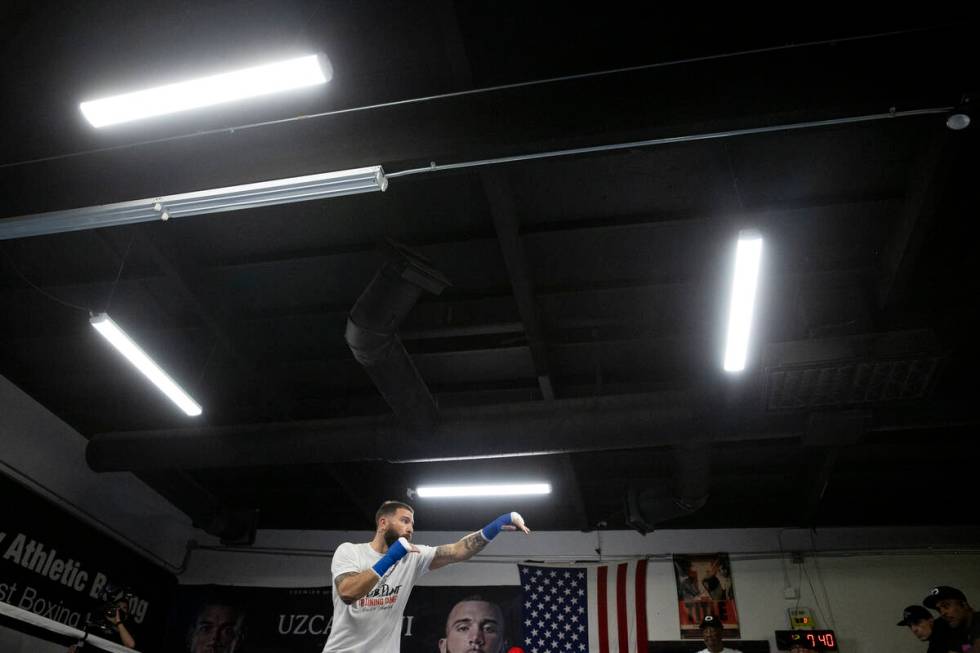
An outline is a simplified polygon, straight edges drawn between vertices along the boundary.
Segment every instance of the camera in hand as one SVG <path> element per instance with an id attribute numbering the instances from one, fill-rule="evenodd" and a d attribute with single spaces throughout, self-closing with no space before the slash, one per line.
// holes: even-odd
<path id="1" fill-rule="evenodd" d="M 100 606 L 90 614 L 86 630 L 103 637 L 115 635 L 117 631 L 116 627 L 117 613 L 119 622 L 125 622 L 129 615 L 129 603 L 134 594 L 128 588 L 108 582 L 100 593 L 98 597 L 101 602 Z"/>

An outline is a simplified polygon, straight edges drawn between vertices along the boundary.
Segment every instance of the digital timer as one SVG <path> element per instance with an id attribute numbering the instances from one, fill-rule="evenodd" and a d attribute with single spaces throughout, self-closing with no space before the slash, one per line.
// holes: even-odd
<path id="1" fill-rule="evenodd" d="M 801 644 L 806 648 L 818 651 L 838 651 L 836 634 L 830 630 L 798 630 L 794 631 L 775 631 L 776 645 L 778 650 L 790 650 L 794 645 Z"/>

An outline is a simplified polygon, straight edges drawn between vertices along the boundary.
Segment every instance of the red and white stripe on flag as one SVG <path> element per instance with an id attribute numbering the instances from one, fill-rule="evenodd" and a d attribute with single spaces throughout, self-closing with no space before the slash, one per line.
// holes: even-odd
<path id="1" fill-rule="evenodd" d="M 570 565 L 556 566 L 518 565 L 523 593 L 522 615 L 524 642 L 529 653 L 647 653 L 646 602 L 646 582 L 647 560 L 597 565 Z"/>
<path id="2" fill-rule="evenodd" d="M 646 596 L 647 560 L 637 560 L 628 562 L 588 567 L 587 574 L 589 651 L 596 653 L 647 653 Z"/>

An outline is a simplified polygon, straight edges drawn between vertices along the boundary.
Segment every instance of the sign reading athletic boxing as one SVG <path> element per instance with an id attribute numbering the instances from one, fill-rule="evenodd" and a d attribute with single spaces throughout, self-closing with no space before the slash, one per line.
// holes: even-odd
<path id="1" fill-rule="evenodd" d="M 111 598 L 124 597 L 128 604 L 127 628 L 136 639 L 138 649 L 146 653 L 163 653 L 162 642 L 166 626 L 166 614 L 162 607 L 169 603 L 176 578 L 109 535 L 95 528 L 14 480 L 0 473 L 0 560 L 0 601 L 72 627 L 83 629 L 90 623 L 95 629 L 108 623 L 106 605 Z M 19 626 L 4 621 L 14 629 Z"/>
<path id="2" fill-rule="evenodd" d="M 80 563 L 71 558 L 60 557 L 56 549 L 46 547 L 44 543 L 29 537 L 23 533 L 18 533 L 10 541 L 0 559 L 19 566 L 42 577 L 83 594 L 97 600 L 110 580 L 103 572 L 96 572 L 93 576 L 83 569 Z M 25 587 L 20 599 L 16 598 L 17 583 L 0 585 L 0 600 L 39 614 L 52 613 L 69 616 L 72 611 L 54 609 L 61 603 L 45 602 L 33 587 Z M 137 596 L 130 600 L 130 614 L 135 623 L 142 623 L 148 608 L 148 601 Z M 66 620 L 53 616 L 55 620 L 75 626 L 70 621 L 79 621 L 79 616 Z M 0 530 L 0 548 L 4 544 L 8 534 Z"/>

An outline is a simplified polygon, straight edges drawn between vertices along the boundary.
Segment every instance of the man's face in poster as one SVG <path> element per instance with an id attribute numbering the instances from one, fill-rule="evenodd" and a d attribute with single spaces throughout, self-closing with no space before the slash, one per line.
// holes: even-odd
<path id="1" fill-rule="evenodd" d="M 497 605 L 483 600 L 464 600 L 455 605 L 448 616 L 446 626 L 446 637 L 439 641 L 439 653 L 499 653 L 504 650 L 505 643 L 503 631 L 504 627 L 502 612 Z"/>
<path id="2" fill-rule="evenodd" d="M 236 608 L 226 605 L 207 605 L 199 613 L 191 632 L 189 643 L 189 653 L 235 653 L 239 646 L 243 632 L 242 615 Z"/>

